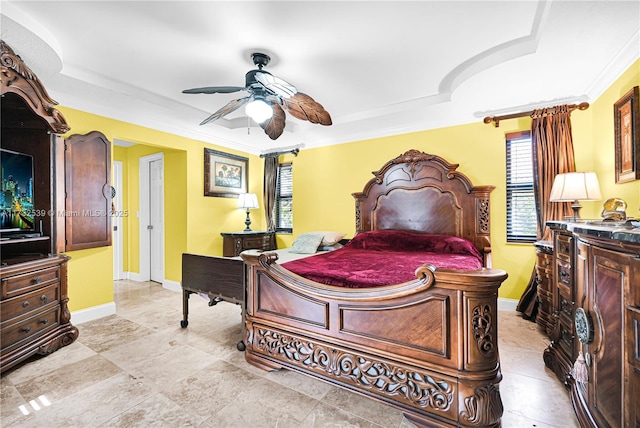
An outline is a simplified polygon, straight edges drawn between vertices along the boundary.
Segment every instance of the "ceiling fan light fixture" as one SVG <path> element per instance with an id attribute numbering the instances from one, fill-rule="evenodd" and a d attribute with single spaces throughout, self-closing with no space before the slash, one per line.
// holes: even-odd
<path id="1" fill-rule="evenodd" d="M 245 106 L 245 110 L 246 114 L 257 123 L 261 123 L 272 117 L 273 113 L 273 110 L 271 106 L 261 98 L 256 98 Z"/>

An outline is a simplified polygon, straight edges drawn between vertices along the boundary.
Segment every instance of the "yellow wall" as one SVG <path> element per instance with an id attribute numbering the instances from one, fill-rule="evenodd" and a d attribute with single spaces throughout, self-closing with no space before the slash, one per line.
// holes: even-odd
<path id="1" fill-rule="evenodd" d="M 438 155 L 450 162 L 459 164 L 458 170 L 468 176 L 474 185 L 493 185 L 497 188 L 491 193 L 491 213 L 493 256 L 493 266 L 506 270 L 510 276 L 500 289 L 500 297 L 518 299 L 530 277 L 534 262 L 534 252 L 531 244 L 506 244 L 505 133 L 529 127 L 518 128 L 519 121 L 501 124 L 500 129 L 480 122 L 478 123 L 400 135 L 302 151 L 293 161 L 294 195 L 294 235 L 314 230 L 332 230 L 345 232 L 349 238 L 355 233 L 355 204 L 351 193 L 362 191 L 365 183 L 373 177 L 372 172 L 379 169 L 390 159 L 410 149 L 414 149 Z"/>
<path id="2" fill-rule="evenodd" d="M 136 143 L 129 148 L 113 147 L 113 159 L 123 161 L 123 208 L 116 207 L 129 213 L 124 220 L 124 270 L 139 274 L 139 225 L 136 213 L 139 209 L 139 157 L 160 152 L 164 153 L 165 177 L 165 279 L 177 282 L 181 281 L 181 253 L 186 252 L 210 255 L 222 255 L 222 241 L 221 232 L 244 229 L 245 212 L 237 208 L 237 198 L 204 197 L 204 147 L 244 156 L 249 158 L 249 176 L 248 191 L 257 194 L 261 205 L 263 162 L 259 157 L 241 152 L 91 114 L 68 108 L 59 107 L 71 127 L 71 131 L 66 136 L 73 134 L 83 134 L 93 130 L 100 130 L 112 142 L 116 139 Z M 112 246 L 98 249 L 68 252 L 72 258 L 69 264 L 69 282 L 70 310 L 74 311 L 113 302 L 113 255 Z M 261 210 L 253 210 L 252 215 L 252 225 L 256 230 L 264 228 L 265 220 Z"/>
<path id="3" fill-rule="evenodd" d="M 292 158 L 294 186 L 294 234 L 290 236 L 279 236 L 277 241 L 288 247 L 298 234 L 314 230 L 333 230 L 345 232 L 351 237 L 355 230 L 355 208 L 351 193 L 362 190 L 365 182 L 374 176 L 370 172 L 382 167 L 386 161 L 410 149 L 416 149 L 441 156 L 450 162 L 460 164 L 458 170 L 467 175 L 475 185 L 491 184 L 497 187 L 491 194 L 491 214 L 493 257 L 493 266 L 508 271 L 509 277 L 500 288 L 500 297 L 519 299 L 530 278 L 534 263 L 534 250 L 530 244 L 506 243 L 505 134 L 530 129 L 531 122 L 529 118 L 501 121 L 498 128 L 480 122 L 471 124 L 301 151 L 297 158 Z M 631 67 L 585 111 L 575 111 L 572 115 L 572 122 L 577 171 L 594 170 L 599 176 L 603 198 L 620 197 L 628 202 L 628 216 L 640 217 L 640 181 L 615 185 L 614 155 L 613 104 L 634 86 L 640 84 L 640 59 Z M 582 218 L 599 218 L 603 202 L 585 202 L 582 212 Z"/>
<path id="4" fill-rule="evenodd" d="M 636 218 L 640 218 L 640 180 L 619 184 L 615 184 L 614 118 L 613 107 L 616 102 L 635 86 L 640 86 L 640 60 L 638 60 L 597 99 L 587 111 L 591 111 L 592 116 L 590 126 L 584 126 L 588 135 L 583 136 L 585 140 L 590 140 L 591 151 L 585 154 L 584 164 L 586 169 L 591 169 L 597 172 L 602 194 L 604 200 L 614 197 L 620 197 L 628 203 L 627 216 Z M 592 212 L 587 212 L 591 218 L 600 218 L 602 203 L 592 203 Z M 585 210 L 588 204 L 584 203 Z"/>
<path id="5" fill-rule="evenodd" d="M 500 297 L 518 299 L 529 279 L 534 263 L 534 250 L 530 244 L 506 244 L 505 134 L 530 128 L 530 119 L 500 121 L 499 128 L 480 122 L 464 125 L 312 149 L 303 149 L 297 157 L 284 156 L 293 162 L 294 194 L 294 235 L 277 235 L 278 247 L 289 246 L 298 234 L 314 230 L 344 231 L 351 238 L 355 230 L 354 200 L 350 193 L 361 191 L 364 185 L 386 161 L 410 149 L 415 149 L 439 155 L 450 162 L 460 164 L 458 169 L 469 177 L 475 185 L 496 185 L 491 197 L 491 213 L 494 267 L 506 270 L 510 276 L 500 289 Z M 259 157 L 142 127 L 65 108 L 60 108 L 75 134 L 99 129 L 112 141 L 116 138 L 138 144 L 129 148 L 114 147 L 114 160 L 122 160 L 125 186 L 123 208 L 130 212 L 125 221 L 125 271 L 135 272 L 138 267 L 138 225 L 135 213 L 138 208 L 138 157 L 162 151 L 165 157 L 165 275 L 168 280 L 181 281 L 180 253 L 186 252 L 221 256 L 223 243 L 219 232 L 242 230 L 245 213 L 236 207 L 237 199 L 203 197 L 203 179 L 204 147 L 249 157 L 249 191 L 258 195 L 261 206 L 263 163 Z M 588 110 L 573 112 L 572 118 L 577 170 L 595 170 L 598 174 L 604 198 L 621 197 L 629 203 L 628 216 L 640 217 L 640 181 L 623 184 L 614 183 L 613 104 L 633 86 L 640 84 L 640 61 L 638 61 L 595 101 Z M 72 258 L 69 269 L 69 290 L 71 311 L 112 302 L 112 271 L 113 253 L 110 247 L 68 253 Z M 582 217 L 599 217 L 601 202 L 584 203 Z M 256 231 L 265 227 L 264 216 L 260 208 L 251 212 L 252 226 Z"/>

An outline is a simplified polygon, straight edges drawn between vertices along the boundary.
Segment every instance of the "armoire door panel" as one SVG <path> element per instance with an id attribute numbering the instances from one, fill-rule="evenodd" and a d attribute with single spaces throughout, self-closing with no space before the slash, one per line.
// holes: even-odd
<path id="1" fill-rule="evenodd" d="M 66 219 L 66 251 L 84 249 L 111 245 L 111 189 L 110 184 L 111 144 L 103 134 L 97 131 L 93 131 L 85 135 L 73 135 L 66 140 L 65 147 L 66 207 L 65 213 Z"/>

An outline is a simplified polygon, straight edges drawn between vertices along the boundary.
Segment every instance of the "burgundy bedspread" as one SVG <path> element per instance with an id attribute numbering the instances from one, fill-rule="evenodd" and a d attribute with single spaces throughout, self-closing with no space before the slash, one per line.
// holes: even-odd
<path id="1" fill-rule="evenodd" d="M 364 288 L 403 283 L 415 279 L 415 269 L 426 263 L 442 269 L 474 270 L 482 268 L 482 256 L 471 242 L 454 236 L 434 235 L 392 230 L 377 230 L 358 234 L 341 249 L 281 264 L 283 267 L 303 277 L 323 284 L 355 288 Z"/>

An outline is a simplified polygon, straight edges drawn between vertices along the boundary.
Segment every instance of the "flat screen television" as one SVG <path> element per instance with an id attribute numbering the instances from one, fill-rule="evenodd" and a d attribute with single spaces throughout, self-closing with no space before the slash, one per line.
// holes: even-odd
<path id="1" fill-rule="evenodd" d="M 0 149 L 1 182 L 0 186 L 0 232 L 4 233 L 21 232 L 31 232 L 35 231 L 34 187 L 33 156 L 5 149 Z"/>

